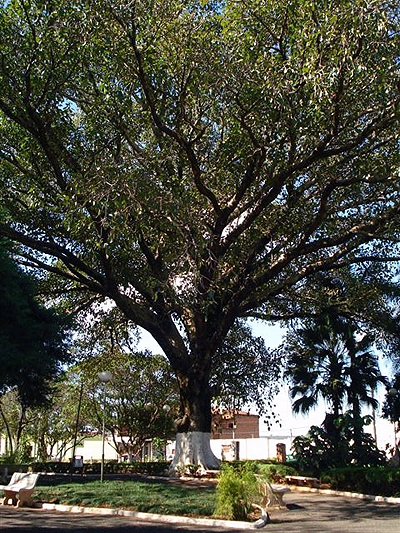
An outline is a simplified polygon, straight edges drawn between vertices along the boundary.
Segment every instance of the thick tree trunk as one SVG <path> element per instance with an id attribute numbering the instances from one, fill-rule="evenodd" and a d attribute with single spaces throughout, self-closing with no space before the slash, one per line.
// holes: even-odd
<path id="1" fill-rule="evenodd" d="M 201 471 L 214 470 L 219 469 L 220 465 L 220 461 L 213 453 L 210 446 L 210 440 L 211 436 L 210 432 L 202 432 L 188 431 L 184 433 L 177 433 L 176 439 L 175 455 L 169 470 L 173 473 L 190 464 L 199 465 Z"/>
<path id="2" fill-rule="evenodd" d="M 176 421 L 176 430 L 177 428 L 175 454 L 170 469 L 172 473 L 185 466 L 191 464 L 199 465 L 202 471 L 219 469 L 220 461 L 213 453 L 210 446 L 211 432 L 211 395 L 208 380 L 208 376 L 204 376 L 199 372 L 194 375 L 178 378 L 180 386 L 180 393 L 181 411 L 180 416 Z"/>

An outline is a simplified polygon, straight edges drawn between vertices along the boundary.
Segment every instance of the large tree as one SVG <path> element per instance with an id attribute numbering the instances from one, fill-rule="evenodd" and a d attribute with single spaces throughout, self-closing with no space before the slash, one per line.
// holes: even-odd
<path id="1" fill-rule="evenodd" d="M 160 345 L 176 374 L 180 390 L 176 464 L 186 461 L 213 468 L 219 463 L 209 449 L 211 414 L 210 371 L 223 352 L 219 349 L 238 317 L 256 316 L 268 320 L 282 320 L 317 310 L 319 300 L 308 288 L 315 274 L 352 265 L 396 261 L 399 231 L 398 68 L 399 33 L 397 7 L 383 1 L 308 2 L 304 0 L 286 1 L 105 0 L 73 1 L 10 0 L 0 11 L 0 188 L 7 215 L 0 225 L 0 233 L 24 245 L 21 256 L 26 264 L 58 276 L 58 289 L 91 300 L 94 296 L 111 301 L 129 320 L 147 330 Z"/>

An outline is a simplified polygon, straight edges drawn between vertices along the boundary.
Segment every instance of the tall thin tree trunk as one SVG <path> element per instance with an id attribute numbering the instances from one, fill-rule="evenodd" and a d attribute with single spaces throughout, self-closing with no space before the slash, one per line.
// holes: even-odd
<path id="1" fill-rule="evenodd" d="M 0 413 L 2 420 L 3 420 L 6 431 L 6 452 L 10 455 L 12 455 L 14 451 L 13 441 L 12 437 L 11 430 L 6 417 L 3 410 L 1 400 L 0 403 Z"/>
<path id="2" fill-rule="evenodd" d="M 26 409 L 25 407 L 21 405 L 20 415 L 18 419 L 18 422 L 16 434 L 16 449 L 18 449 L 21 442 L 22 435 L 26 420 Z"/>

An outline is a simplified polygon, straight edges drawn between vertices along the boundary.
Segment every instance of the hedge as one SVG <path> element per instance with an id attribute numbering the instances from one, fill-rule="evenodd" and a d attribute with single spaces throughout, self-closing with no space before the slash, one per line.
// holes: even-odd
<path id="1" fill-rule="evenodd" d="M 376 466 L 363 467 L 353 466 L 348 467 L 334 468 L 321 474 L 321 481 L 330 484 L 332 489 L 339 490 L 348 491 L 365 494 L 387 496 L 396 496 L 400 497 L 400 467 Z"/>

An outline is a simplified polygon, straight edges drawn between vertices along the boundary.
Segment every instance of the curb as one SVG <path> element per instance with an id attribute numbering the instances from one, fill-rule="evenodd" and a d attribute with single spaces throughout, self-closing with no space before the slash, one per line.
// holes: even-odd
<path id="1" fill-rule="evenodd" d="M 243 530 L 251 530 L 260 529 L 267 525 L 269 519 L 268 515 L 263 515 L 262 518 L 254 522 L 235 521 L 203 518 L 198 518 L 150 513 L 111 508 L 100 508 L 58 504 L 42 503 L 41 508 L 45 510 L 79 514 L 94 514 L 108 516 L 115 516 L 130 517 L 160 523 L 190 525 L 195 525 L 224 528 L 239 528 Z M 337 491 L 329 489 L 323 489 L 304 487 L 299 487 L 291 486 L 292 492 L 307 492 L 323 494 L 334 496 L 340 496 L 383 503 L 396 504 L 400 504 L 400 498 L 370 495 L 344 491 Z"/>
<path id="2" fill-rule="evenodd" d="M 340 491 L 329 489 L 323 489 L 307 487 L 290 486 L 291 492 L 309 492 L 330 495 L 342 496 L 351 498 L 371 501 L 383 503 L 400 504 L 400 497 L 388 497 L 375 495 L 371 495 L 359 493 L 344 491 Z"/>
<path id="3" fill-rule="evenodd" d="M 199 525 L 212 527 L 229 528 L 240 528 L 244 530 L 252 530 L 261 528 L 267 523 L 267 519 L 263 518 L 254 522 L 233 521 L 201 518 L 196 518 L 140 512 L 120 509 L 86 507 L 57 504 L 43 503 L 41 507 L 45 510 L 81 514 L 95 514 L 107 516 L 116 516 L 131 517 L 139 519 L 157 522 L 190 525 Z"/>

